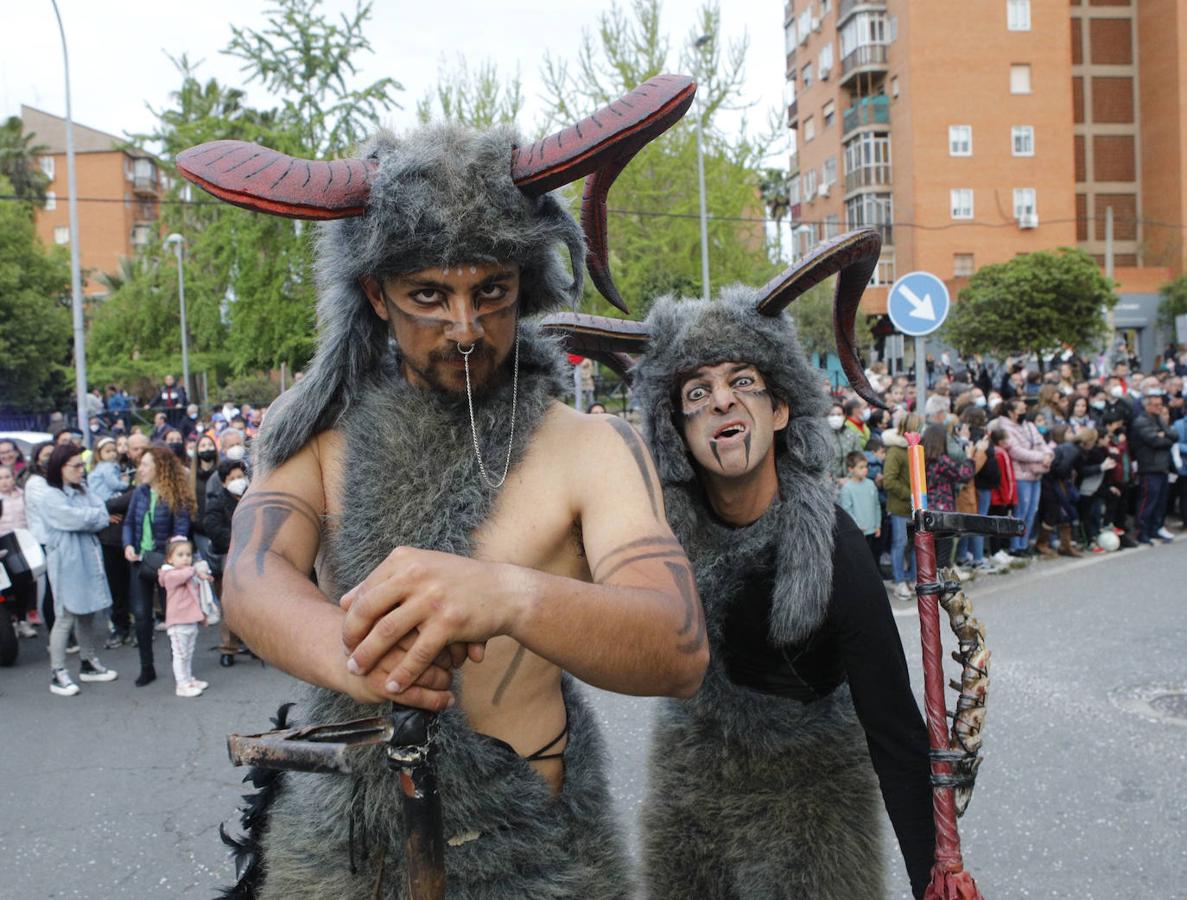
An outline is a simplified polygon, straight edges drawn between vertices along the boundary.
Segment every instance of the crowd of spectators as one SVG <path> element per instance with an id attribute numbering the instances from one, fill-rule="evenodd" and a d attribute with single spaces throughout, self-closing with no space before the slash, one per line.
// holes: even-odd
<path id="1" fill-rule="evenodd" d="M 1013 359 L 1000 366 L 971 361 L 930 370 L 926 402 L 918 409 L 913 374 L 890 375 L 880 362 L 866 372 L 889 409 L 872 408 L 848 388 L 824 384 L 834 403 L 827 418 L 833 437 L 833 472 L 843 507 L 854 510 L 856 451 L 864 455 L 869 478 L 877 488 L 881 521 L 861 525 L 900 599 L 912 598 L 915 573 L 909 526 L 912 511 L 905 435 L 921 433 L 927 461 L 929 504 L 936 509 L 1020 517 L 1026 524 L 1025 534 L 1007 542 L 972 536 L 939 545 L 940 562 L 952 564 L 962 580 L 1026 565 L 1035 557 L 1074 556 L 1175 540 L 1166 518 L 1173 515 L 1182 529 L 1187 519 L 1187 419 L 1184 396 L 1187 353 L 1168 354 L 1157 372 L 1135 371 L 1127 358 L 1102 369 L 1068 352 L 1052 360 Z"/>
<path id="2" fill-rule="evenodd" d="M 4 589 L 3 613 L 11 617 L 18 637 L 36 639 L 44 626 L 50 639 L 52 693 L 71 697 L 81 690 L 66 666 L 67 654 L 79 653 L 79 682 L 111 681 L 117 674 L 99 661 L 99 650 L 136 645 L 141 666 L 135 684 L 144 687 L 155 681 L 154 634 L 169 629 L 178 697 L 195 697 L 209 686 L 193 678 L 185 655 L 193 650 L 193 634 L 206 615 L 196 618 L 188 598 L 199 596 L 202 582 L 210 582 L 212 598 L 221 590 L 221 567 L 230 542 L 230 518 L 251 477 L 248 447 L 267 410 L 228 402 L 205 411 L 187 400 L 184 389 L 169 375 L 152 402 L 152 425 L 135 420 L 138 404 L 114 386 L 88 395 L 89 442 L 79 429 L 63 428 L 25 454 L 15 440 L 0 439 L 0 550 L 10 585 Z M 220 621 L 220 663 L 230 667 L 244 647 Z M 182 598 L 171 613 L 168 596 Z"/>

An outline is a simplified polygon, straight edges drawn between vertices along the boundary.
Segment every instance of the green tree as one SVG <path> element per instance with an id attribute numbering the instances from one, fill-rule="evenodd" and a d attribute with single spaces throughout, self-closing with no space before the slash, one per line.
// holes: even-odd
<path id="1" fill-rule="evenodd" d="M 718 112 L 740 109 L 747 39 L 721 47 L 720 14 L 716 3 L 706 4 L 678 59 L 678 70 L 692 73 L 698 82 L 698 98 L 686 118 L 645 148 L 620 175 L 611 191 L 609 226 L 612 270 L 620 290 L 636 315 L 643 315 L 664 287 L 679 286 L 690 295 L 700 295 L 699 193 L 697 179 L 696 124 L 699 118 L 703 131 L 712 288 L 740 281 L 759 285 L 774 273 L 776 249 L 766 229 L 760 167 L 771 138 L 726 133 L 716 122 Z M 668 68 L 673 53 L 662 27 L 658 0 L 633 0 L 628 11 L 616 3 L 600 17 L 596 34 L 585 32 L 575 66 L 547 54 L 542 69 L 550 127 L 561 127 L 592 112 Z M 610 308 L 589 290 L 585 307 L 606 313 Z M 577 188 L 570 188 L 570 197 L 580 196 Z M 696 48 L 696 38 L 709 37 Z"/>
<path id="2" fill-rule="evenodd" d="M 1161 298 L 1159 306 L 1158 321 L 1160 325 L 1173 330 L 1176 317 L 1182 315 L 1187 315 L 1187 275 L 1184 275 L 1162 286 L 1160 290 Z"/>
<path id="3" fill-rule="evenodd" d="M 437 119 L 460 122 L 476 128 L 488 128 L 494 125 L 515 123 L 523 107 L 522 84 L 518 73 L 505 84 L 499 75 L 497 65 L 485 60 L 472 72 L 464 58 L 459 56 L 454 69 L 449 71 L 443 62 L 439 69 L 437 87 L 417 102 L 417 119 L 423 125 Z"/>
<path id="4" fill-rule="evenodd" d="M 359 53 L 374 51 L 364 34 L 364 25 L 371 13 L 371 4 L 358 2 L 353 15 L 342 14 L 337 24 L 319 11 L 323 0 L 278 0 L 277 5 L 268 11 L 268 24 L 260 31 L 231 25 L 233 39 L 224 52 L 243 61 L 248 83 L 258 81 L 283 103 L 278 118 L 290 128 L 298 145 L 287 152 L 301 152 L 319 158 L 349 149 L 372 132 L 381 115 L 396 105 L 394 93 L 404 88 L 392 78 L 383 78 L 359 89 L 351 85 L 358 71 L 354 61 Z"/>
<path id="5" fill-rule="evenodd" d="M 37 237 L 32 219 L 20 204 L 0 202 L 0 383 L 3 387 L 0 403 L 17 408 L 42 409 L 50 407 L 66 381 L 66 372 L 71 353 L 71 327 L 66 298 L 69 285 L 69 266 L 62 247 L 47 252 Z M 10 194 L 15 190 L 7 178 L 0 176 L 0 194 Z"/>
<path id="6" fill-rule="evenodd" d="M 987 353 L 1003 356 L 1020 352 L 1033 352 L 1042 360 L 1042 352 L 1066 344 L 1080 349 L 1094 346 L 1107 335 L 1106 312 L 1117 302 L 1113 287 L 1090 255 L 1078 249 L 1062 248 L 1055 252 L 1037 252 L 979 269 L 961 292 L 941 333 L 961 354 Z"/>
<path id="7" fill-rule="evenodd" d="M 48 150 L 44 145 L 32 143 L 35 136 L 24 132 L 22 120 L 17 116 L 7 118 L 0 127 L 0 176 L 8 180 L 9 188 L 8 193 L 29 204 L 30 216 L 32 206 L 43 206 L 46 199 L 46 190 L 50 180 L 42 171 L 37 159 Z"/>
<path id="8" fill-rule="evenodd" d="M 821 354 L 836 353 L 836 343 L 833 318 L 835 278 L 830 278 L 812 288 L 789 305 L 788 312 L 795 324 L 800 342 L 808 356 L 814 359 Z M 872 341 L 872 335 L 867 316 L 859 314 L 854 325 L 858 347 L 868 347 Z"/>
<path id="9" fill-rule="evenodd" d="M 234 27 L 226 52 L 242 61 L 248 82 L 259 82 L 276 98 L 277 106 L 262 110 L 248 106 L 242 89 L 201 78 L 185 55 L 174 60 L 182 80 L 166 108 L 154 111 L 158 121 L 154 131 L 131 140 L 159 144 L 166 162 L 195 143 L 224 138 L 252 141 L 303 158 L 326 158 L 344 154 L 377 126 L 380 115 L 392 107 L 399 84 L 387 77 L 360 88 L 353 85 L 357 55 L 372 48 L 362 33 L 371 5 L 362 3 L 336 23 L 321 13 L 321 0 L 278 0 L 261 30 Z M 242 210 L 214 200 L 176 176 L 163 205 L 163 231 L 181 233 L 186 239 L 185 273 L 192 371 L 212 371 L 217 379 L 287 364 L 295 370 L 305 366 L 314 349 L 316 295 L 311 268 L 311 230 L 299 222 Z M 143 252 L 134 277 L 113 294 L 96 315 L 92 338 L 97 361 L 109 371 L 175 371 L 180 348 L 175 262 L 172 252 L 153 242 Z"/>

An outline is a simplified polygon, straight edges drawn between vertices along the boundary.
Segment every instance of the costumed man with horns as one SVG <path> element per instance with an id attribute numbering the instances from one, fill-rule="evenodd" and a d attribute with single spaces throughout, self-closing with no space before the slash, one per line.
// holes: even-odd
<path id="1" fill-rule="evenodd" d="M 378 716 L 386 700 L 437 711 L 432 749 L 441 801 L 449 898 L 626 898 L 633 894 L 625 854 L 612 820 L 598 729 L 568 674 L 610 691 L 690 697 L 708 665 L 702 615 L 688 563 L 667 524 L 655 469 L 640 437 L 620 420 L 580 415 L 556 401 L 566 384 L 561 348 L 524 318 L 581 297 L 583 232 L 548 191 L 588 174 L 583 220 L 591 242 L 588 264 L 599 288 L 616 300 L 606 263 L 604 198 L 612 180 L 637 150 L 684 115 L 696 90 L 688 77 L 659 76 L 579 124 L 526 147 L 506 128 L 427 127 L 400 139 L 380 132 L 357 160 L 318 163 L 284 157 L 256 145 L 220 141 L 185 152 L 177 162 L 185 175 L 228 202 L 278 214 L 337 220 L 321 226 L 317 248 L 319 344 L 308 375 L 274 405 L 255 444 L 256 475 L 235 516 L 224 594 L 228 621 L 259 655 L 312 685 L 290 717 L 300 725 Z M 241 877 L 231 896 L 405 898 L 400 784 L 375 746 L 362 754 L 349 778 L 283 771 L 250 803 L 248 836 L 237 844 Z M 573 255 L 571 279 L 555 251 L 559 242 Z"/>
<path id="2" fill-rule="evenodd" d="M 890 816 L 916 897 L 923 896 L 932 862 L 934 841 L 927 733 L 910 687 L 902 646 L 877 566 L 856 524 L 836 506 L 828 467 L 831 450 L 819 371 L 810 365 L 783 310 L 797 295 L 839 272 L 835 312 L 839 354 L 851 383 L 868 401 L 881 404 L 864 376 L 853 346 L 853 319 L 881 247 L 877 232 L 858 231 L 827 244 L 759 290 L 735 285 L 713 301 L 660 299 L 643 325 L 560 313 L 549 326 L 569 335 L 570 348 L 615 363 L 617 352 L 642 353 L 630 374 L 663 487 L 668 520 L 689 555 L 705 611 L 712 663 L 694 698 L 663 702 L 651 748 L 648 791 L 642 814 L 644 880 L 650 900 L 871 900 L 885 896 L 881 799 Z"/>

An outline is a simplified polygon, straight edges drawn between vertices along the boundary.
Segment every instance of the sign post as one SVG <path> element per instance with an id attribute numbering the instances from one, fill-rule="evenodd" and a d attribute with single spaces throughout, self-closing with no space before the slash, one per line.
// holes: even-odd
<path id="1" fill-rule="evenodd" d="M 915 337 L 916 411 L 922 414 L 925 406 L 927 385 L 926 358 L 926 336 L 938 329 L 946 318 L 950 308 L 950 297 L 946 286 L 940 278 L 930 272 L 916 271 L 904 275 L 895 281 L 888 294 L 887 309 L 892 323 L 900 333 Z"/>

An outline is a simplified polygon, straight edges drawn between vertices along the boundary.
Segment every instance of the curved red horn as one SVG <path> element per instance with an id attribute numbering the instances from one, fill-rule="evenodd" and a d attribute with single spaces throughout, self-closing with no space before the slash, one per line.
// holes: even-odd
<path id="1" fill-rule="evenodd" d="M 686 113 L 695 95 L 696 85 L 692 78 L 682 75 L 661 74 L 650 79 L 629 93 L 575 124 L 513 153 L 512 176 L 518 186 L 528 195 L 537 195 L 557 188 L 588 175 L 582 203 L 582 224 L 587 237 L 587 266 L 594 284 L 606 299 L 625 313 L 628 309 L 614 285 L 610 271 L 607 238 L 606 201 L 608 192 L 616 177 L 639 150 L 673 125 Z"/>
<path id="2" fill-rule="evenodd" d="M 629 382 L 629 371 L 634 362 L 634 357 L 645 352 L 649 343 L 649 336 L 644 325 L 638 322 L 607 317 L 567 312 L 549 314 L 541 319 L 540 328 L 547 333 L 560 335 L 568 352 L 591 358 L 608 366 Z"/>
<path id="3" fill-rule="evenodd" d="M 881 237 L 876 229 L 861 229 L 843 234 L 814 248 L 805 258 L 770 281 L 760 292 L 756 311 L 767 316 L 777 316 L 794 300 L 808 290 L 834 274 L 838 275 L 833 304 L 834 333 L 838 356 L 845 374 L 854 390 L 871 405 L 886 408 L 885 403 L 866 379 L 855 336 L 854 327 L 861 298 L 877 265 L 881 247 Z"/>
<path id="4" fill-rule="evenodd" d="M 313 161 L 292 157 L 254 143 L 235 140 L 217 140 L 188 149 L 177 155 L 176 164 L 182 175 L 219 199 L 252 210 L 301 219 L 338 219 L 361 215 L 365 210 L 370 190 L 369 177 L 376 164 L 357 159 Z"/>

